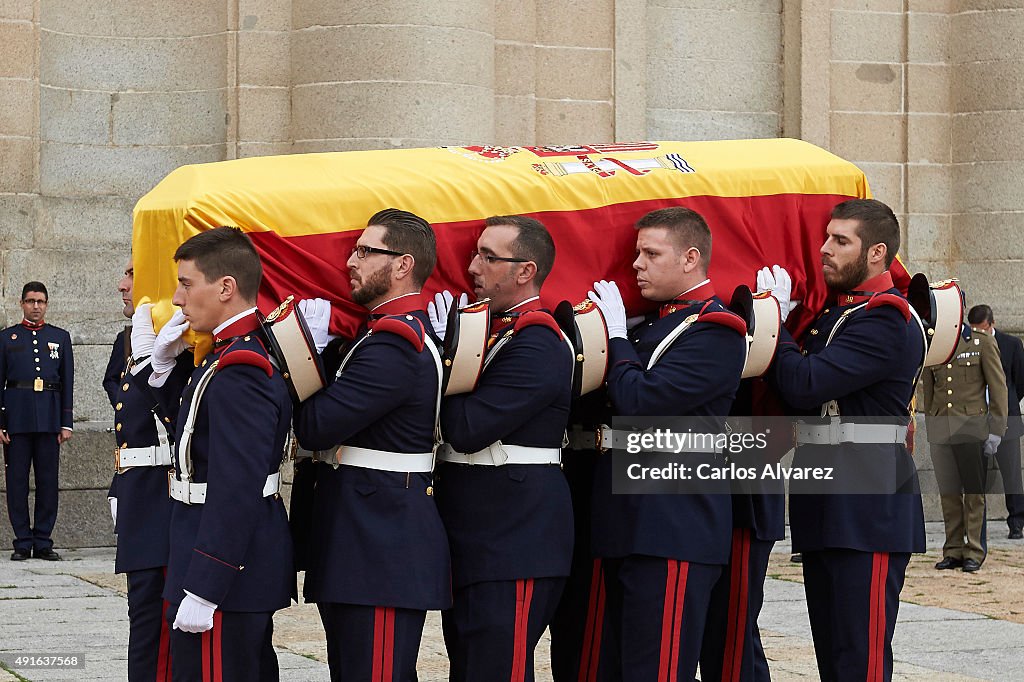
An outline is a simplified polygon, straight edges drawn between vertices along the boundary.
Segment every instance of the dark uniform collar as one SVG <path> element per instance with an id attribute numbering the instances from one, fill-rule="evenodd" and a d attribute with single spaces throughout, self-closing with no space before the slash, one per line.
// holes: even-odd
<path id="1" fill-rule="evenodd" d="M 843 306 L 864 303 L 877 293 L 884 292 L 895 287 L 890 272 L 887 270 L 877 276 L 864 281 L 854 290 L 846 291 L 839 294 L 837 304 Z"/>
<path id="2" fill-rule="evenodd" d="M 659 319 L 688 307 L 705 303 L 716 294 L 713 283 L 709 279 L 696 286 L 684 292 L 672 300 L 663 304 L 659 310 Z"/>
<path id="3" fill-rule="evenodd" d="M 408 313 L 422 311 L 424 307 L 422 301 L 422 296 L 421 292 L 416 292 L 405 294 L 386 301 L 374 307 L 368 315 L 367 327 L 372 327 L 376 321 L 388 316 Z"/>
<path id="4" fill-rule="evenodd" d="M 214 335 L 214 348 L 218 349 L 238 337 L 243 336 L 259 329 L 260 325 L 255 309 L 253 311 L 234 321 L 218 331 Z"/>
<path id="5" fill-rule="evenodd" d="M 533 296 L 518 303 L 502 313 L 494 315 L 491 320 L 491 329 L 492 335 L 506 326 L 512 323 L 522 315 L 526 313 L 543 309 L 539 296 Z"/>
<path id="6" fill-rule="evenodd" d="M 38 323 L 34 323 L 27 320 L 28 319 L 23 319 L 20 324 L 24 327 L 30 330 L 35 331 L 42 329 L 46 324 L 45 320 Z"/>

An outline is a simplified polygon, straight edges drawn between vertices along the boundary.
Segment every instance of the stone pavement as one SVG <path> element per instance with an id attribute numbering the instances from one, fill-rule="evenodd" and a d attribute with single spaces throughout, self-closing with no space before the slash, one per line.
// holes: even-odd
<path id="1" fill-rule="evenodd" d="M 895 643 L 895 678 L 903 680 L 993 680 L 1020 679 L 1024 668 L 1024 543 L 1005 540 L 1005 527 L 992 522 L 991 556 L 978 574 L 932 570 L 942 539 L 941 524 L 929 523 L 929 553 L 913 559 L 903 594 Z M 0 558 L 0 682 L 16 680 L 109 680 L 126 678 L 127 609 L 123 576 L 112 576 L 113 549 L 66 550 L 64 562 L 11 562 Z M 775 680 L 817 678 L 798 566 L 789 562 L 789 543 L 779 543 L 769 570 L 760 628 Z M 277 645 L 283 680 L 312 682 L 329 679 L 322 632 L 314 606 L 295 605 L 275 617 Z M 431 613 L 420 654 L 420 682 L 440 682 L 448 676 L 438 614 Z M 69 670 L 17 668 L 13 663 L 17 654 L 84 655 L 84 669 Z M 538 681 L 550 680 L 546 640 L 538 649 Z"/>

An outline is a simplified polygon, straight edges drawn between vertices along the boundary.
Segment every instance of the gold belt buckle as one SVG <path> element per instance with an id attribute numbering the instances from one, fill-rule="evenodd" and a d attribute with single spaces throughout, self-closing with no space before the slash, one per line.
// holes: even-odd
<path id="1" fill-rule="evenodd" d="M 33 383 L 33 391 L 38 392 L 42 392 L 44 389 L 44 383 L 42 379 L 37 377 Z"/>
<path id="2" fill-rule="evenodd" d="M 120 472 L 121 468 L 120 461 L 120 447 L 114 447 L 114 453 L 115 467 L 116 471 Z"/>
<path id="3" fill-rule="evenodd" d="M 604 447 L 603 440 L 602 426 L 598 425 L 595 429 L 595 449 L 600 453 L 604 453 L 609 449 Z"/>

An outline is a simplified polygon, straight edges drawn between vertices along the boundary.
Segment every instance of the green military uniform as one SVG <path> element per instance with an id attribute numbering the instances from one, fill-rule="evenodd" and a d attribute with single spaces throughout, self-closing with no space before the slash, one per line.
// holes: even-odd
<path id="1" fill-rule="evenodd" d="M 946 534 L 943 557 L 959 561 L 970 559 L 983 563 L 987 551 L 984 535 L 986 458 L 983 453 L 983 444 L 990 434 L 1002 437 L 1006 429 L 1008 403 L 1006 382 L 998 347 L 994 339 L 984 331 L 973 330 L 962 335 L 953 357 L 947 364 L 925 370 L 922 376 L 927 432 L 939 487 Z"/>

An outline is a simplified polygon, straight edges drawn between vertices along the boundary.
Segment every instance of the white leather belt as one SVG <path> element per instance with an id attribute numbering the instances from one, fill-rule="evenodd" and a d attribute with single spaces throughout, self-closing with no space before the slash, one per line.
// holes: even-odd
<path id="1" fill-rule="evenodd" d="M 145 466 L 169 466 L 171 462 L 171 448 L 165 441 L 157 445 L 145 447 L 131 448 L 116 448 L 116 466 L 119 471 L 130 467 Z"/>
<path id="2" fill-rule="evenodd" d="M 206 499 L 207 483 L 198 483 L 186 482 L 176 479 L 173 471 L 168 474 L 169 492 L 170 497 L 186 504 L 204 504 Z M 280 492 L 281 478 L 280 472 L 276 472 L 267 477 L 262 493 L 262 497 L 269 497 Z"/>
<path id="3" fill-rule="evenodd" d="M 627 446 L 627 439 L 633 433 L 645 433 L 611 429 L 608 425 L 602 425 L 589 430 L 584 430 L 578 427 L 574 427 L 567 433 L 568 439 L 568 447 L 578 450 L 596 450 L 602 452 L 614 449 L 625 450 Z M 649 448 L 643 448 L 643 452 L 688 453 L 707 453 L 716 454 L 722 452 L 722 448 L 716 445 L 717 435 L 710 433 L 692 434 L 690 441 L 685 443 L 679 450 L 679 444 L 672 442 L 662 448 L 653 447 Z"/>
<path id="4" fill-rule="evenodd" d="M 335 451 L 314 451 L 314 459 L 334 465 L 345 465 L 377 470 L 406 473 L 430 473 L 433 469 L 434 456 L 432 452 L 422 453 L 402 453 L 349 446 L 341 446 Z"/>
<path id="5" fill-rule="evenodd" d="M 830 424 L 810 424 L 802 422 L 796 422 L 796 444 L 801 445 L 805 444 L 826 445 L 836 445 L 849 443 L 864 444 L 905 444 L 908 430 L 907 426 L 879 424 L 858 424 L 850 422 L 841 423 L 834 419 Z"/>
<path id="6" fill-rule="evenodd" d="M 491 466 L 501 466 L 507 464 L 537 464 L 548 465 L 561 463 L 561 448 L 543 448 L 503 444 L 499 441 L 475 453 L 463 453 L 455 451 L 449 444 L 443 443 L 437 450 L 438 459 L 445 462 L 474 465 Z"/>

